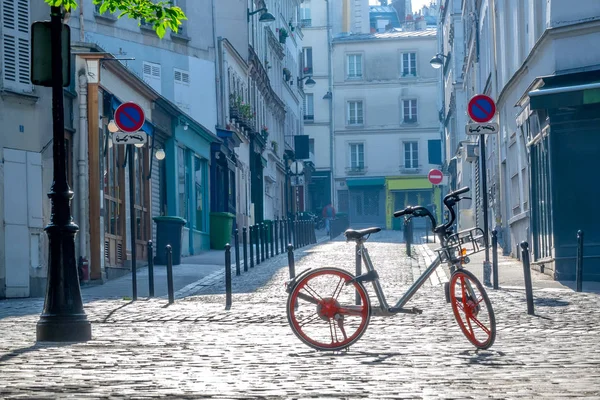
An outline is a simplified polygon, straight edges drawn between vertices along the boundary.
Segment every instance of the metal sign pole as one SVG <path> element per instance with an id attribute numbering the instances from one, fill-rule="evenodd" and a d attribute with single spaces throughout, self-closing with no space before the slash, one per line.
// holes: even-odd
<path id="1" fill-rule="evenodd" d="M 489 253 L 489 245 L 488 247 L 489 239 L 488 214 L 488 202 L 486 158 L 486 154 L 485 135 L 481 134 L 480 137 L 480 152 L 481 156 L 480 171 L 480 176 L 482 191 L 483 222 L 484 226 L 485 244 L 485 260 L 483 268 L 483 272 L 484 284 L 490 284 L 491 273 Z"/>
<path id="2" fill-rule="evenodd" d="M 129 178 L 130 224 L 131 240 L 130 238 L 131 248 L 132 284 L 132 299 L 137 301 L 137 282 L 136 259 L 136 227 L 135 204 L 135 165 L 134 144 L 128 144 L 129 160 Z"/>

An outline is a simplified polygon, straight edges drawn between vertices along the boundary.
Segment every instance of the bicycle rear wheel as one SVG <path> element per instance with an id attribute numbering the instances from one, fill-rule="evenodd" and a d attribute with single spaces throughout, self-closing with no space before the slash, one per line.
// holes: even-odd
<path id="1" fill-rule="evenodd" d="M 455 318 L 463 333 L 471 343 L 480 349 L 486 349 L 492 346 L 495 340 L 496 332 L 496 326 L 495 315 L 491 303 L 483 286 L 473 274 L 465 270 L 457 270 L 452 275 L 449 283 L 450 299 Z"/>
<path id="2" fill-rule="evenodd" d="M 357 341 L 366 330 L 371 316 L 371 309 L 368 294 L 363 285 L 358 282 L 346 285 L 354 276 L 339 268 L 320 268 L 307 273 L 298 281 L 289 295 L 286 309 L 289 324 L 296 336 L 307 345 L 317 350 L 324 350 L 335 351 L 345 349 Z M 360 305 L 355 304 L 357 295 L 360 300 Z"/>

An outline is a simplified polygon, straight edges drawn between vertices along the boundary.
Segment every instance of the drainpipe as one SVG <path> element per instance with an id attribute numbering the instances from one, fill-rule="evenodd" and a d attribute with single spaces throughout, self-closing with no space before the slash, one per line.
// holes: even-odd
<path id="1" fill-rule="evenodd" d="M 85 1 L 81 1 L 80 3 L 79 1 L 79 11 L 80 39 L 81 42 L 85 42 L 84 25 L 84 5 Z"/>
<path id="2" fill-rule="evenodd" d="M 80 256 L 87 258 L 87 250 L 86 241 L 88 232 L 87 228 L 86 211 L 87 197 L 86 195 L 88 191 L 86 180 L 87 174 L 86 155 L 87 157 L 87 126 L 88 122 L 87 115 L 87 88 L 88 84 L 85 70 L 81 70 L 78 77 L 79 81 L 79 147 L 78 170 L 79 202 L 79 220 L 80 232 L 79 236 Z"/>
<path id="3" fill-rule="evenodd" d="M 333 52 L 331 33 L 332 26 L 331 25 L 330 0 L 326 0 L 327 4 L 327 35 L 328 57 L 328 78 L 329 90 L 331 94 L 331 99 L 329 99 L 329 107 L 330 151 L 331 197 L 331 203 L 336 205 L 335 198 L 335 190 L 334 167 L 334 129 L 333 106 L 333 98 L 334 94 L 333 91 L 332 56 L 332 50 Z"/>

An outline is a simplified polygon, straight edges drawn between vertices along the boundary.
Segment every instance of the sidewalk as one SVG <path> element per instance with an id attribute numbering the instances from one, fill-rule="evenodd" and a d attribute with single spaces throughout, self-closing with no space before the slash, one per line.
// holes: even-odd
<path id="1" fill-rule="evenodd" d="M 91 301 L 85 304 L 85 311 L 92 324 L 92 340 L 86 343 L 35 343 L 35 328 L 43 300 L 33 299 L 0 301 L 0 398 L 78 398 L 101 399 L 141 398 L 274 399 L 338 398 L 351 399 L 391 399 L 486 398 L 490 399 L 571 398 L 597 398 L 600 393 L 600 353 L 593 350 L 600 339 L 600 295 L 567 291 L 534 292 L 536 316 L 527 315 L 523 293 L 512 290 L 488 290 L 496 315 L 498 331 L 494 347 L 478 352 L 463 336 L 444 297 L 444 273 L 432 276 L 407 305 L 423 309 L 423 315 L 401 315 L 391 318 L 373 317 L 365 334 L 348 352 L 323 353 L 310 350 L 290 330 L 285 309 L 287 295 L 284 284 L 289 275 L 286 255 L 279 255 L 232 279 L 234 291 L 232 308 L 226 311 L 223 282 L 202 288 L 203 295 L 187 297 L 167 306 L 165 299 L 151 299 L 132 302 L 120 299 Z M 392 303 L 408 288 L 426 267 L 431 251 L 427 245 L 415 245 L 414 257 L 408 258 L 399 232 L 384 231 L 371 236 L 367 244 L 371 258 L 379 273 L 388 302 Z M 332 266 L 354 271 L 354 244 L 338 239 L 295 250 L 297 274 L 308 268 Z M 371 285 L 367 285 L 372 302 L 377 303 Z"/>

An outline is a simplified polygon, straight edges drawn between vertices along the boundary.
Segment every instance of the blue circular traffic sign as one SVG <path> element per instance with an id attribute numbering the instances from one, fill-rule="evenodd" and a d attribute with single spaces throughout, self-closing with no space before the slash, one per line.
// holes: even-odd
<path id="1" fill-rule="evenodd" d="M 145 117 L 143 109 L 138 104 L 131 102 L 127 102 L 120 105 L 115 111 L 114 120 L 119 129 L 124 132 L 131 133 L 139 131 L 145 123 Z"/>
<path id="2" fill-rule="evenodd" d="M 479 123 L 484 123 L 490 121 L 494 116 L 496 112 L 496 106 L 494 101 L 488 96 L 479 94 L 475 96 L 469 101 L 468 106 L 468 113 L 471 119 Z"/>

